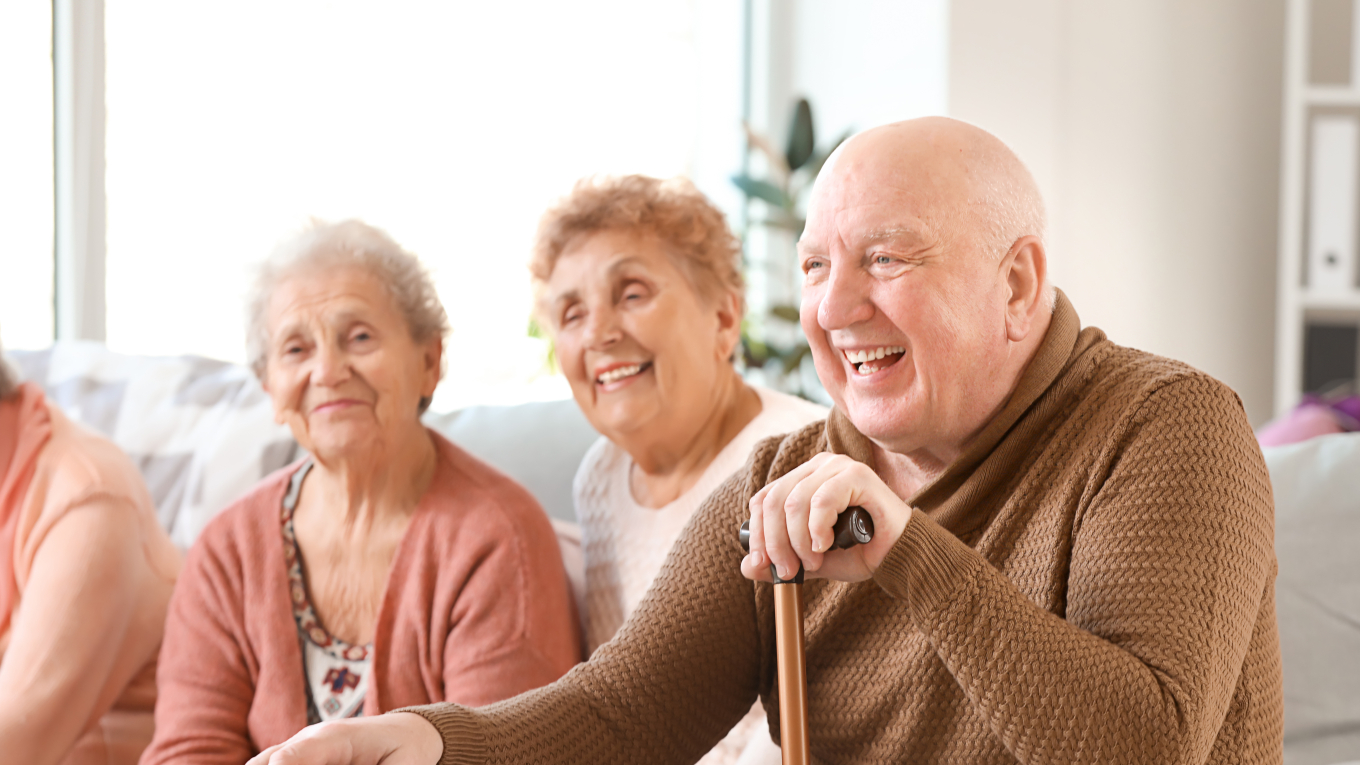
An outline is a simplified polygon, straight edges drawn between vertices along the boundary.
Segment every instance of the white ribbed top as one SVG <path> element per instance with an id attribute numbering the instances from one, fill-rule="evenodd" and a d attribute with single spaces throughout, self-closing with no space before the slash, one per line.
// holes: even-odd
<path id="1" fill-rule="evenodd" d="M 582 528 L 586 570 L 585 612 L 582 616 L 588 652 L 609 641 L 642 599 L 684 526 L 706 497 L 745 463 L 754 445 L 764 438 L 797 430 L 808 423 L 826 417 L 826 408 L 799 398 L 757 387 L 762 407 L 760 413 L 714 458 L 695 485 L 674 501 L 659 509 L 640 506 L 631 495 L 629 476 L 633 463 L 631 456 L 606 438 L 600 438 L 586 453 L 574 481 L 575 512 Z M 701 765 L 779 763 L 778 749 L 770 740 L 763 710 L 758 704 L 703 761 Z"/>

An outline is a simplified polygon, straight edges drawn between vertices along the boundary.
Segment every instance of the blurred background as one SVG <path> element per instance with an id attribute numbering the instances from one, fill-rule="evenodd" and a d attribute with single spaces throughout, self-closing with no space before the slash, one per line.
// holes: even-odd
<path id="1" fill-rule="evenodd" d="M 1102 327 L 1118 342 L 1187 361 L 1231 384 L 1258 425 L 1295 404 L 1304 388 L 1305 325 L 1317 312 L 1302 295 L 1298 231 L 1280 233 L 1302 214 L 1302 171 L 1292 193 L 1281 167 L 1303 166 L 1306 129 L 1289 130 L 1288 61 L 1307 35 L 1286 22 L 1304 0 L 1026 0 L 572 0 L 493 3 L 309 0 L 190 3 L 167 0 L 22 0 L 0 4 L 0 334 L 7 349 L 45 348 L 56 338 L 95 339 L 122 353 L 244 359 L 242 300 L 253 264 L 313 216 L 331 220 L 354 216 L 385 229 L 431 267 L 452 322 L 449 372 L 435 409 L 568 397 L 529 321 L 528 247 L 540 212 L 583 174 L 632 172 L 688 176 L 724 209 L 748 242 L 752 348 L 773 347 L 763 374 L 788 389 L 802 386 L 795 328 L 778 317 L 798 294 L 789 230 L 767 188 L 737 187 L 732 178 L 779 180 L 769 155 L 752 146 L 752 133 L 783 149 L 800 98 L 808 103 L 818 150 L 852 130 L 920 115 L 946 114 L 974 122 L 1007 140 L 1033 171 L 1049 203 L 1052 272 L 1086 323 Z M 1349 296 L 1329 308 L 1328 321 L 1348 321 Z"/>

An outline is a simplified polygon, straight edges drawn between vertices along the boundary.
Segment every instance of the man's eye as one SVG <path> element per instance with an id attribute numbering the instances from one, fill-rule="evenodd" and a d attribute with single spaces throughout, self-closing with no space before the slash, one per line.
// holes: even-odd
<path id="1" fill-rule="evenodd" d="M 294 355 L 299 354 L 304 350 L 299 346 L 289 346 L 285 348 L 284 354 L 289 355 Z"/>
<path id="2" fill-rule="evenodd" d="M 804 264 L 804 271 L 807 272 L 817 269 L 823 268 L 825 264 L 821 261 L 814 260 L 816 261 L 809 261 Z"/>
<path id="3" fill-rule="evenodd" d="M 882 265 L 886 265 L 890 264 L 893 260 L 889 256 L 883 255 L 879 255 L 875 257 L 875 263 Z"/>
<path id="4" fill-rule="evenodd" d="M 370 333 L 366 332 L 361 332 L 354 335 L 353 339 L 356 341 L 365 341 L 371 339 Z"/>

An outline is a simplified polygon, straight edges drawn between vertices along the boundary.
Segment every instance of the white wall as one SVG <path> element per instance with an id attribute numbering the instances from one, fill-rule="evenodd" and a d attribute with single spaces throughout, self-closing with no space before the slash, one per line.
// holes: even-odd
<path id="1" fill-rule="evenodd" d="M 769 127 L 782 146 L 793 101 L 803 95 L 812 103 L 820 142 L 849 131 L 923 115 L 944 113 L 947 95 L 948 0 L 855 0 L 846 3 L 827 0 L 755 0 L 756 30 L 760 30 L 762 13 L 769 14 L 769 71 L 755 71 L 756 78 L 767 77 L 763 95 L 758 87 L 753 100 L 753 124 Z"/>
<path id="2" fill-rule="evenodd" d="M 1284 0 L 1138 0 L 954 0 L 949 11 L 949 112 L 998 134 L 1028 163 L 1045 195 L 1050 211 L 1050 242 L 1054 280 L 1072 299 L 1085 324 L 1100 326 L 1117 342 L 1186 361 L 1218 377 L 1238 391 L 1256 425 L 1271 415 L 1276 245 L 1283 52 Z"/>

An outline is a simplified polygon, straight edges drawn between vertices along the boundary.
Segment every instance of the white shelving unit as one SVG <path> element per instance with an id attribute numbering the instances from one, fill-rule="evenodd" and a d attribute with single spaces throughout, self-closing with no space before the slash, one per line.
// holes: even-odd
<path id="1" fill-rule="evenodd" d="M 1298 403 L 1304 391 L 1305 331 L 1310 322 L 1360 325 L 1360 275 L 1352 274 L 1348 290 L 1322 293 L 1310 288 L 1305 275 L 1309 226 L 1310 141 L 1312 120 L 1319 115 L 1352 114 L 1360 119 L 1360 7 L 1345 5 L 1359 0 L 1288 0 L 1284 76 L 1281 196 L 1279 239 L 1276 351 L 1275 414 L 1284 414 Z M 1338 35 L 1349 35 L 1349 84 L 1313 83 L 1314 55 L 1316 20 L 1334 46 Z M 1339 29 L 1320 16 L 1315 20 L 1313 13 L 1351 18 L 1347 29 Z M 1357 228 L 1351 240 L 1360 244 L 1360 205 L 1351 214 Z M 1360 252 L 1351 253 L 1351 263 L 1360 265 Z"/>

